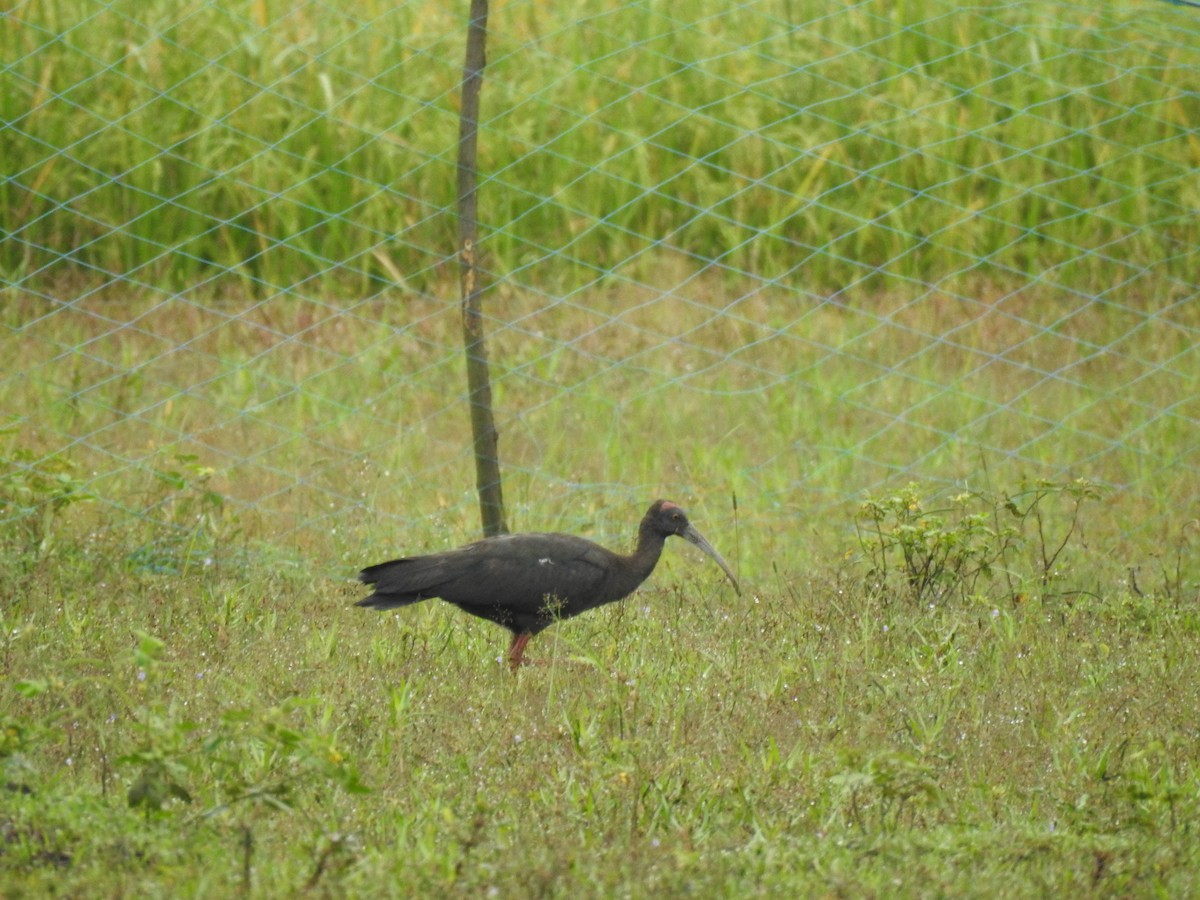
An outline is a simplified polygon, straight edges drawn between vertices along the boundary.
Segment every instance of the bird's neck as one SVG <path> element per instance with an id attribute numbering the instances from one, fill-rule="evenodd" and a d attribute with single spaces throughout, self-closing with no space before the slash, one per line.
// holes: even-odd
<path id="1" fill-rule="evenodd" d="M 637 545 L 633 553 L 625 558 L 630 562 L 629 570 L 631 577 L 636 577 L 635 587 L 643 581 L 651 574 L 660 558 L 665 541 L 665 535 L 656 530 L 648 528 L 641 528 L 639 534 Z"/>

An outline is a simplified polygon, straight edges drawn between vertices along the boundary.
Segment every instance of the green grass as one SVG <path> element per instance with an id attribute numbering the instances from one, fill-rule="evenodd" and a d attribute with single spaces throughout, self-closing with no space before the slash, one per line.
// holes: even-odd
<path id="1" fill-rule="evenodd" d="M 953 4 L 861 4 L 831 16 L 828 5 L 805 1 L 741 5 L 721 14 L 653 4 L 609 4 L 580 19 L 575 10 L 514 3 L 493 10 L 480 154 L 487 261 L 494 271 L 540 290 L 570 291 L 610 276 L 650 279 L 665 255 L 698 268 L 711 261 L 819 295 L 848 288 L 869 291 L 883 278 L 955 286 L 960 278 L 1021 282 L 1030 272 L 1072 291 L 1099 293 L 1151 266 L 1189 282 L 1195 263 L 1199 108 L 1187 90 L 1200 48 L 1193 15 L 1154 2 L 1086 13 L 1078 6 L 995 3 L 965 11 Z M 15 178 L 0 187 L 0 207 L 21 239 L 4 244 L 0 269 L 45 293 L 77 270 L 181 289 L 221 275 L 259 294 L 332 285 L 361 296 L 390 288 L 436 292 L 454 236 L 452 204 L 463 18 L 436 4 L 330 3 L 306 6 L 145 3 L 20 3 L 0 31 L 4 59 L 0 151 Z"/>
<path id="2" fill-rule="evenodd" d="M 812 894 L 898 896 L 1188 895 L 1197 888 L 1199 790 L 1194 716 L 1200 672 L 1196 602 L 1111 588 L 1073 600 L 917 605 L 866 590 L 855 566 L 799 570 L 786 562 L 738 601 L 715 576 L 670 549 L 667 568 L 636 598 L 547 631 L 533 645 L 543 662 L 513 678 L 497 663 L 502 633 L 435 603 L 386 617 L 346 607 L 357 591 L 319 579 L 250 570 L 234 578 L 197 574 L 181 579 L 131 575 L 99 544 L 20 579 L 5 570 L 3 696 L 5 778 L 31 793 L 8 792 L 1 817 L 0 884 L 8 897 L 64 893 L 291 896 L 307 886 L 332 895 L 539 894 L 548 896 Z M 163 809 L 126 805 L 139 779 L 161 791 Z"/>
<path id="3" fill-rule="evenodd" d="M 1200 320 L 1188 304 L 1139 315 L 1035 293 L 966 305 L 941 297 L 876 296 L 868 306 L 824 304 L 797 310 L 762 292 L 720 308 L 716 278 L 663 298 L 648 289 L 555 306 L 516 297 L 488 324 L 510 523 L 516 529 L 563 528 L 619 541 L 654 496 L 672 496 L 706 520 L 728 520 L 734 494 L 748 539 L 741 565 L 762 573 L 780 553 L 840 554 L 852 540 L 852 516 L 863 491 L 886 491 L 915 478 L 943 490 L 1016 490 L 1024 480 L 1086 478 L 1108 488 L 1107 501 L 1088 518 L 1087 537 L 1099 551 L 1147 566 L 1146 552 L 1172 543 L 1187 515 L 1175 502 L 1194 495 L 1197 344 Z M 0 437 L 0 459 L 21 462 L 53 480 L 65 475 L 94 499 L 52 523 L 81 537 L 96 527 L 125 529 L 132 548 L 159 542 L 248 543 L 339 571 L 356 571 L 364 548 L 465 539 L 477 530 L 458 307 L 452 302 L 255 303 L 226 295 L 166 301 L 151 294 L 96 297 L 64 310 L 14 295 L 1 317 L 15 376 L 6 383 L 12 424 Z"/>
<path id="4" fill-rule="evenodd" d="M 547 663 L 511 677 L 498 662 L 504 633 L 433 602 L 389 616 L 354 609 L 353 572 L 385 556 L 454 544 L 475 535 L 454 306 L 412 307 L 405 328 L 386 328 L 387 307 L 310 308 L 159 306 L 150 298 L 86 306 L 39 323 L 33 300 L 8 307 L 17 420 L 4 434 L 0 584 L 0 754 L 6 798 L 0 818 L 0 892 L 222 896 L 466 894 L 619 895 L 1185 895 L 1196 890 L 1198 615 L 1194 522 L 1153 493 L 1190 497 L 1187 471 L 1154 471 L 1132 488 L 1083 498 L 1050 490 L 1035 516 L 1028 492 L 1003 505 L 1038 465 L 947 446 L 922 462 L 945 476 L 961 465 L 977 495 L 955 500 L 941 483 L 897 494 L 861 450 L 876 426 L 866 407 L 846 408 L 861 386 L 880 416 L 893 403 L 948 431 L 964 404 L 922 394 L 972 368 L 970 329 L 923 352 L 939 320 L 898 298 L 887 324 L 831 306 L 789 323 L 748 306 L 714 324 L 698 305 L 633 303 L 603 327 L 569 308 L 540 312 L 496 333 L 495 351 L 511 517 L 516 528 L 567 528 L 622 545 L 647 499 L 664 492 L 690 504 L 696 523 L 739 571 L 747 591 L 739 600 L 702 556 L 673 543 L 649 584 L 630 600 L 547 630 L 530 652 Z M 1171 373 L 1180 362 L 1171 327 L 1194 328 L 1179 311 L 1122 339 L 1094 311 L 1069 318 L 1053 351 L 1125 341 L 1102 373 L 1027 399 L 1038 415 L 1065 422 L 1088 401 L 1101 412 L 1148 361 Z M 768 379 L 771 347 L 758 347 L 755 367 L 687 368 L 720 348 L 735 363 L 755 320 L 774 330 L 791 376 Z M 974 324 L 991 345 L 1023 346 L 1025 322 L 992 311 Z M 972 394 L 995 402 L 1013 387 L 1007 367 L 975 371 Z M 990 442 L 1026 440 L 1029 421 L 1012 412 L 992 417 Z M 874 487 L 879 512 L 857 522 L 853 488 Z M 1138 450 L 1130 445 L 1092 467 L 1130 472 Z M 1155 452 L 1184 458 L 1192 433 L 1183 428 Z M 1067 432 L 1045 443 L 1044 472 L 1054 469 Z M 546 353 L 538 325 L 572 340 Z M 1186 375 L 1159 381 L 1165 407 Z M 1131 427 L 1092 416 L 1115 439 Z M 859 352 L 868 339 L 892 361 Z M 604 423 L 584 442 L 580 423 Z"/>

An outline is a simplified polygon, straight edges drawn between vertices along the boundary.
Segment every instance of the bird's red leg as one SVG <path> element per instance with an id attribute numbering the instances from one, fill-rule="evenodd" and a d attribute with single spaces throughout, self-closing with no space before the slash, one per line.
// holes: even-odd
<path id="1" fill-rule="evenodd" d="M 525 662 L 523 658 L 524 650 L 532 635 L 527 633 L 521 634 L 514 634 L 510 647 L 508 658 L 511 669 L 515 672 Z"/>

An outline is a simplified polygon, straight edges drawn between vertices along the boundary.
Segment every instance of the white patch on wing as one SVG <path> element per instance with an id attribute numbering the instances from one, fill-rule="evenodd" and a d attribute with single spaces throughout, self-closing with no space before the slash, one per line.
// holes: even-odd
<path id="1" fill-rule="evenodd" d="M 538 565 L 552 565 L 554 564 L 552 559 L 548 557 L 538 559 Z"/>

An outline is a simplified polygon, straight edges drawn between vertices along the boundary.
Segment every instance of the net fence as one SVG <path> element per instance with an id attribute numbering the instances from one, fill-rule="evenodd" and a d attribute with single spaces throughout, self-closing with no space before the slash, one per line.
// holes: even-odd
<path id="1" fill-rule="evenodd" d="M 861 496 L 915 480 L 936 491 L 1084 477 L 1106 486 L 1111 542 L 1151 548 L 1197 512 L 1200 339 L 1200 11 L 1151 0 L 1104 3 L 754 0 L 726 5 L 607 1 L 576 8 L 516 0 L 492 6 L 478 154 L 484 299 L 510 526 L 623 535 L 653 496 L 673 496 L 708 524 L 737 506 L 740 528 L 765 553 L 801 546 L 818 533 L 846 533 Z M 94 534 L 131 531 L 135 565 L 173 571 L 230 543 L 315 559 L 334 572 L 383 547 L 439 545 L 477 533 L 455 257 L 455 157 L 467 3 L 14 0 L 0 20 L 3 187 L 2 527 L 45 549 L 66 508 Z"/>

